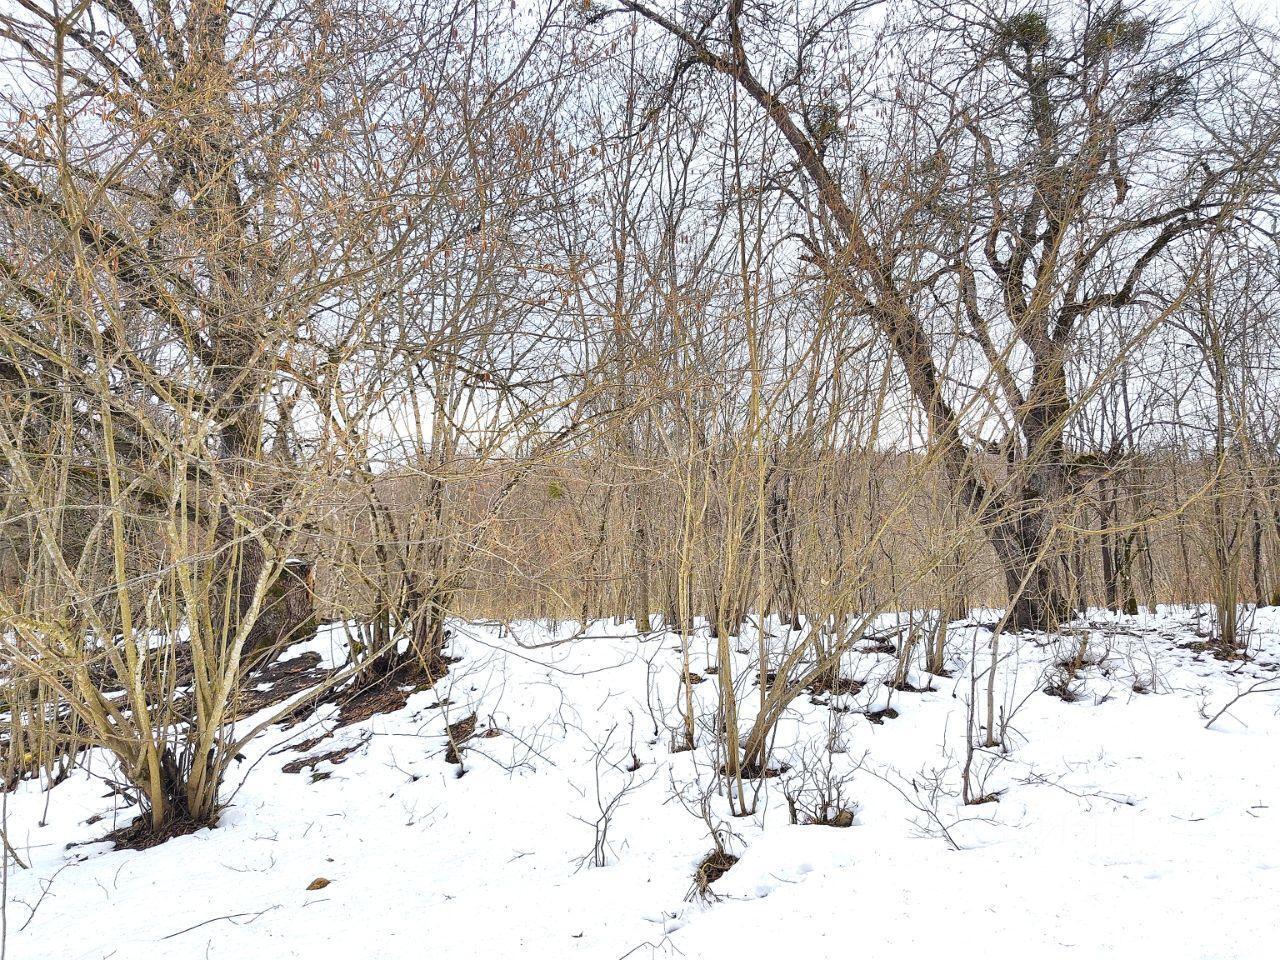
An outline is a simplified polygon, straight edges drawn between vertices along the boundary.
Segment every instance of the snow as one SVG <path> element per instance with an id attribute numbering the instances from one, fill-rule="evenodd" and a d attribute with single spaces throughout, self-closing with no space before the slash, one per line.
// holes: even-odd
<path id="1" fill-rule="evenodd" d="M 958 797 L 965 742 L 968 659 L 976 650 L 982 701 L 990 635 L 979 626 L 952 629 L 952 678 L 911 676 L 926 693 L 892 692 L 879 682 L 894 669 L 892 656 L 856 653 L 846 658 L 844 674 L 868 682 L 860 693 L 824 706 L 803 693 L 781 723 L 773 756 L 794 770 L 762 784 L 755 815 L 732 818 L 725 798 L 711 793 L 709 815 L 740 859 L 704 899 L 690 896 L 695 869 L 713 845 L 699 807 L 715 768 L 709 726 L 693 752 L 669 752 L 679 698 L 679 642 L 671 635 L 636 636 L 630 625 L 456 624 L 450 652 L 461 658 L 434 690 L 415 693 L 402 710 L 345 727 L 303 754 L 290 747 L 332 726 L 333 706 L 290 729 L 271 727 L 258 738 L 226 788 L 231 800 L 219 826 L 136 853 L 94 841 L 137 814 L 103 783 L 110 767 L 101 753 L 48 794 L 25 781 L 8 797 L 8 838 L 31 869 L 9 866 L 8 957 L 22 958 L 386 958 L 848 956 L 1253 958 L 1274 956 L 1280 859 L 1280 694 L 1245 696 L 1208 730 L 1206 720 L 1251 682 L 1280 674 L 1280 613 L 1258 612 L 1249 661 L 1228 663 L 1186 648 L 1202 621 L 1194 611 L 1163 609 L 1134 618 L 1091 615 L 1090 651 L 1106 658 L 1084 671 L 1082 697 L 1071 703 L 1040 692 L 1046 672 L 1076 638 L 1002 637 L 996 691 L 1010 724 L 1008 751 L 978 751 L 973 767 L 999 801 L 966 807 Z M 858 808 L 852 829 L 790 824 L 783 789 L 807 758 L 828 757 Z M 478 724 L 457 765 L 446 762 L 446 727 L 475 711 Z M 286 655 L 314 649 L 335 664 L 343 660 L 341 631 L 334 629 Z M 749 654 L 735 660 L 746 721 L 757 703 Z M 346 758 L 297 773 L 282 772 L 286 762 L 355 746 Z M 609 824 L 602 868 L 592 865 L 597 819 L 621 792 Z M 709 724 L 717 683 L 713 676 L 693 688 L 704 721 Z M 862 713 L 889 702 L 900 716 L 874 725 Z M 692 669 L 705 669 L 710 641 L 697 638 Z"/>

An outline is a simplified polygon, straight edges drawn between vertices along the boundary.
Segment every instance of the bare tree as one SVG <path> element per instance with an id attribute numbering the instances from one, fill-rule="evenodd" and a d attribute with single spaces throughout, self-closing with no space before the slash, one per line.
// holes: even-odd
<path id="1" fill-rule="evenodd" d="M 1072 347 L 1102 315 L 1122 310 L 1134 317 L 1129 346 L 1141 342 L 1181 293 L 1155 281 L 1174 241 L 1219 228 L 1236 213 L 1248 183 L 1273 145 L 1270 137 L 1242 152 L 1220 151 L 1221 132 L 1196 106 L 1200 98 L 1230 97 L 1240 41 L 1168 22 L 1138 6 L 1073 4 L 1051 13 L 996 4 L 928 5 L 907 23 L 893 57 L 880 58 L 892 31 L 860 32 L 858 18 L 879 4 L 868 2 L 809 12 L 791 22 L 740 0 L 690 11 L 683 20 L 646 4 L 622 0 L 619 5 L 678 41 L 672 83 L 701 68 L 725 76 L 759 108 L 796 157 L 791 175 L 811 191 L 792 191 L 808 211 L 813 232 L 804 238 L 810 254 L 891 346 L 910 392 L 924 413 L 958 500 L 979 520 L 1003 566 L 1015 626 L 1044 625 L 1066 613 L 1054 543 L 1057 515 L 1076 490 L 1073 457 L 1064 440 L 1068 422 L 1096 376 L 1073 368 Z M 950 365 L 970 347 L 981 365 L 956 385 Z M 1159 163 L 1179 171 L 1158 181 L 1144 173 Z M 901 102 L 885 104 L 877 74 Z"/>

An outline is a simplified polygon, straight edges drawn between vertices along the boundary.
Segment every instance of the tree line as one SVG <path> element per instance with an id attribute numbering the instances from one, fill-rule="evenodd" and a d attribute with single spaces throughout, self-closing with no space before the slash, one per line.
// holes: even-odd
<path id="1" fill-rule="evenodd" d="M 0 16 L 6 78 L 0 98 L 0 605 L 9 724 L 4 779 L 41 771 L 55 779 L 85 744 L 106 747 L 144 800 L 152 828 L 213 818 L 224 773 L 248 734 L 230 727 L 246 675 L 324 619 L 354 623 L 348 662 L 324 687 L 441 675 L 450 617 L 634 618 L 638 631 L 665 629 L 723 651 L 754 622 L 763 704 L 741 739 L 731 680 L 720 677 L 731 774 L 763 768 L 770 729 L 797 689 L 825 677 L 886 611 L 936 610 L 925 644 L 940 650 L 947 622 L 988 607 L 998 630 L 1054 629 L 1087 607 L 1209 603 L 1215 644 L 1227 656 L 1247 646 L 1248 605 L 1280 602 L 1280 297 L 1275 213 L 1280 74 L 1271 26 L 1221 10 L 1203 22 L 1150 0 L 868 0 L 800 5 L 559 0 L 517 7 L 494 0 L 88 0 L 19 0 Z M 768 615 L 806 631 L 780 663 L 770 663 L 761 626 Z"/>

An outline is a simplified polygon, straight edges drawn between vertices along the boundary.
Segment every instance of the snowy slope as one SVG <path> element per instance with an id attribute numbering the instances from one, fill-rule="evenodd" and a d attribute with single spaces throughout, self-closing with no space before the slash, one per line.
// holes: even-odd
<path id="1" fill-rule="evenodd" d="M 893 657 L 859 652 L 846 659 L 844 675 L 868 682 L 861 693 L 826 704 L 803 694 L 780 726 L 774 757 L 800 767 L 819 756 L 849 776 L 858 816 L 852 829 L 789 824 L 782 778 L 763 783 L 756 816 L 731 819 L 724 797 L 711 796 L 710 819 L 729 830 L 739 862 L 713 885 L 714 899 L 689 898 L 695 869 L 712 844 L 697 802 L 712 781 L 711 733 L 695 752 L 670 753 L 681 662 L 674 637 L 636 638 L 627 627 L 599 623 L 569 643 L 574 627 L 458 625 L 450 652 L 462 658 L 435 690 L 414 694 L 403 710 L 350 725 L 302 754 L 291 747 L 331 726 L 334 707 L 291 729 L 271 728 L 240 767 L 220 826 L 139 853 L 90 842 L 135 816 L 105 786 L 102 755 L 47 795 L 26 781 L 8 798 L 8 834 L 30 869 L 9 868 L 8 949 L 10 958 L 342 958 L 665 957 L 850 956 L 1258 958 L 1274 956 L 1280 874 L 1280 694 L 1246 696 L 1207 731 L 1205 721 L 1249 682 L 1280 673 L 1280 616 L 1258 614 L 1251 662 L 1225 663 L 1181 646 L 1196 639 L 1193 612 L 1167 611 L 1137 618 L 1095 617 L 1090 649 L 1106 657 L 1087 671 L 1083 697 L 1070 703 L 1038 691 L 1061 646 L 1037 637 L 1004 638 L 996 688 L 1010 720 L 1009 753 L 979 752 L 973 768 L 1000 801 L 965 807 L 958 799 L 972 654 L 986 670 L 989 635 L 978 627 L 954 631 L 953 678 L 933 677 L 931 693 L 891 692 L 880 681 L 893 670 Z M 478 725 L 458 764 L 447 762 L 445 728 L 475 711 Z M 620 792 L 604 842 L 605 867 L 591 865 L 597 819 Z M 352 746 L 346 758 L 288 774 L 286 763 Z M 746 707 L 757 701 L 745 655 L 736 666 Z M 708 719 L 717 684 L 712 677 L 693 688 Z M 899 716 L 873 724 L 862 713 L 888 703 Z M 693 667 L 705 669 L 707 641 L 698 639 Z"/>

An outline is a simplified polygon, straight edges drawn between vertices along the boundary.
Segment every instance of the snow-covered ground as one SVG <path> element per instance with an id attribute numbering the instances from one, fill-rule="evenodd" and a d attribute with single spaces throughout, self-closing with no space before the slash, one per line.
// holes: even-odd
<path id="1" fill-rule="evenodd" d="M 1206 721 L 1250 682 L 1280 674 L 1280 613 L 1264 610 L 1255 618 L 1251 661 L 1227 663 L 1187 648 L 1199 621 L 1191 611 L 1166 611 L 1134 618 L 1093 617 L 1089 652 L 1104 659 L 1083 671 L 1082 695 L 1072 703 L 1040 692 L 1046 672 L 1075 638 L 1003 637 L 995 692 L 1009 724 L 1005 751 L 979 751 L 972 762 L 975 787 L 1000 801 L 966 806 L 960 800 L 971 653 L 983 672 L 989 661 L 989 635 L 978 627 L 952 630 L 951 678 L 932 677 L 933 692 L 891 692 L 883 683 L 895 660 L 881 653 L 850 654 L 843 675 L 867 682 L 862 692 L 827 703 L 804 693 L 780 725 L 774 756 L 794 769 L 761 785 L 755 815 L 732 818 L 725 798 L 712 793 L 706 812 L 740 860 L 701 897 L 690 897 L 695 869 L 713 845 L 700 803 L 713 781 L 714 676 L 693 687 L 703 722 L 699 750 L 670 753 L 680 686 L 679 644 L 669 635 L 638 639 L 627 626 L 596 624 L 569 643 L 574 627 L 458 625 L 450 651 L 461 658 L 435 690 L 414 694 L 404 709 L 347 726 L 303 753 L 292 748 L 331 726 L 333 706 L 294 728 L 269 728 L 233 775 L 220 825 L 139 853 L 90 842 L 136 815 L 106 788 L 101 755 L 48 794 L 26 781 L 8 797 L 8 835 L 30 869 L 9 868 L 9 958 L 439 958 L 803 957 L 1264 958 L 1280 949 L 1280 693 L 1251 694 L 1206 730 Z M 829 766 L 858 810 L 852 828 L 790 824 L 783 791 L 816 762 Z M 445 727 L 475 713 L 478 723 L 457 764 L 447 762 Z M 355 746 L 345 758 L 289 774 L 286 763 Z M 747 714 L 757 699 L 746 654 L 737 665 Z M 600 868 L 592 864 L 601 810 L 612 805 Z M 888 705 L 899 715 L 873 724 L 864 713 Z M 705 669 L 707 641 L 696 640 L 693 669 Z M 307 646 L 329 652 L 330 634 Z"/>

